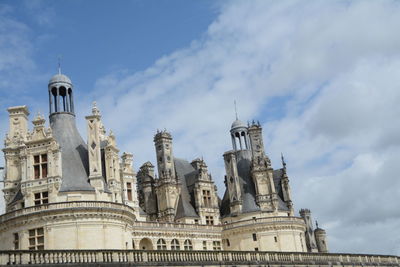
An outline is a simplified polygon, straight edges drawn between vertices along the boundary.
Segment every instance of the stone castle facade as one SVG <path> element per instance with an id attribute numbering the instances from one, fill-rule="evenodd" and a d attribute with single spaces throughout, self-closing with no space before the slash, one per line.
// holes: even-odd
<path id="1" fill-rule="evenodd" d="M 52 77 L 48 85 L 50 127 L 46 127 L 44 117 L 38 114 L 33 120 L 33 129 L 29 130 L 29 112 L 26 106 L 9 107 L 9 130 L 6 136 L 3 150 L 5 159 L 4 186 L 6 213 L 0 216 L 0 250 L 111 249 L 176 250 L 286 251 L 297 252 L 328 252 L 326 233 L 320 228 L 314 229 L 310 210 L 302 209 L 299 217 L 295 215 L 285 161 L 282 157 L 282 168 L 274 170 L 264 148 L 261 125 L 257 123 L 246 125 L 237 119 L 233 122 L 230 132 L 233 148 L 223 154 L 226 172 L 225 179 L 226 190 L 222 199 L 218 198 L 217 189 L 203 159 L 197 158 L 190 162 L 175 156 L 173 152 L 173 137 L 166 131 L 158 131 L 154 137 L 157 171 L 151 162 L 144 163 L 137 172 L 132 168 L 133 154 L 120 153 L 113 132 L 106 133 L 99 110 L 94 104 L 91 115 L 87 116 L 87 142 L 82 139 L 75 125 L 73 84 L 67 76 L 59 73 Z"/>

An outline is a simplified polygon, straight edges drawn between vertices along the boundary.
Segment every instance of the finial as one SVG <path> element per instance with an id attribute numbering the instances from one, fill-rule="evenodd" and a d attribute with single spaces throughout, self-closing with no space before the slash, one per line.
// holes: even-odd
<path id="1" fill-rule="evenodd" d="M 283 167 L 286 168 L 286 164 L 283 153 L 281 151 L 281 158 Z"/>
<path id="2" fill-rule="evenodd" d="M 316 227 L 318 230 L 318 221 L 316 219 Z"/>
<path id="3" fill-rule="evenodd" d="M 100 115 L 100 112 L 98 108 L 97 109 L 97 105 L 96 101 L 93 101 L 92 106 L 92 114 L 95 115 Z"/>
<path id="4" fill-rule="evenodd" d="M 61 55 L 59 55 L 58 58 L 58 74 L 61 74 Z"/>
<path id="5" fill-rule="evenodd" d="M 237 120 L 238 120 L 238 116 L 237 109 L 236 100 L 234 100 L 235 113 L 236 119 Z"/>

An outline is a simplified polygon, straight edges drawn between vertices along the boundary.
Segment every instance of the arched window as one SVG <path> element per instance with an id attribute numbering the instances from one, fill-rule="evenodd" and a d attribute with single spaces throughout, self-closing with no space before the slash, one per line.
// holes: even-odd
<path id="1" fill-rule="evenodd" d="M 180 248 L 179 241 L 177 239 L 173 239 L 171 242 L 171 250 L 180 250 Z"/>
<path id="2" fill-rule="evenodd" d="M 184 243 L 184 250 L 193 250 L 192 242 L 189 240 L 185 240 Z"/>
<path id="3" fill-rule="evenodd" d="M 51 90 L 51 93 L 53 97 L 53 101 L 51 101 L 55 104 L 53 104 L 54 106 L 54 112 L 58 112 L 59 108 L 57 88 L 55 87 L 54 86 Z"/>
<path id="4" fill-rule="evenodd" d="M 68 111 L 67 110 L 67 102 L 66 97 L 67 93 L 66 88 L 62 86 L 62 87 L 59 88 L 59 93 L 61 98 L 60 100 L 61 102 L 60 107 L 60 111 Z M 62 110 L 61 109 L 62 106 Z"/>
<path id="5" fill-rule="evenodd" d="M 159 239 L 157 242 L 157 250 L 165 250 L 167 249 L 166 242 L 164 239 Z"/>

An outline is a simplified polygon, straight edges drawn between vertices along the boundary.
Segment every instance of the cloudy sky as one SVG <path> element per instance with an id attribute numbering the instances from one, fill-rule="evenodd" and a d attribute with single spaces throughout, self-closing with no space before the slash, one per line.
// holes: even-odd
<path id="1" fill-rule="evenodd" d="M 155 130 L 167 128 L 173 135 L 175 156 L 190 160 L 201 156 L 205 159 L 222 196 L 224 174 L 222 153 L 231 148 L 229 130 L 234 117 L 233 101 L 237 100 L 239 117 L 242 121 L 259 120 L 263 125 L 266 150 L 275 168 L 280 168 L 280 152 L 285 154 L 296 209 L 310 208 L 321 226 L 328 231 L 330 252 L 355 252 L 389 254 L 400 254 L 400 163 L 400 104 L 400 1 L 206 1 L 50 1 L 3 1 L 0 6 L 0 131 L 4 137 L 8 127 L 6 107 L 27 104 L 32 116 L 38 112 L 47 113 L 47 81 L 56 72 L 58 55 L 62 55 L 62 71 L 74 82 L 78 126 L 86 139 L 84 116 L 90 112 L 91 103 L 97 100 L 106 128 L 115 132 L 120 150 L 134 153 L 136 170 L 148 159 L 154 163 L 155 155 L 152 140 Z"/>

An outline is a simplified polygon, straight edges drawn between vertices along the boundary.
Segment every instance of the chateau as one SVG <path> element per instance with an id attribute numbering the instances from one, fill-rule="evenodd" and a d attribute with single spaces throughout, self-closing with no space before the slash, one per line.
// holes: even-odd
<path id="1" fill-rule="evenodd" d="M 137 171 L 132 168 L 133 155 L 119 150 L 114 133 L 106 132 L 99 109 L 93 104 L 91 115 L 86 116 L 87 128 L 86 143 L 80 135 L 75 124 L 73 84 L 67 76 L 60 73 L 51 78 L 48 85 L 49 113 L 49 128 L 43 115 L 38 115 L 32 120 L 33 130 L 29 129 L 29 109 L 25 106 L 9 107 L 9 130 L 6 135 L 3 150 L 5 159 L 4 194 L 6 205 L 6 213 L 0 216 L 0 250 L 84 250 L 95 249 L 142 250 L 249 251 L 328 252 L 326 233 L 320 227 L 314 230 L 310 210 L 302 209 L 298 217 L 294 211 L 286 165 L 282 157 L 282 168 L 274 170 L 264 149 L 261 125 L 257 123 L 246 125 L 236 118 L 227 137 L 232 140 L 232 148 L 223 154 L 226 172 L 224 180 L 226 188 L 223 198 L 219 199 L 214 181 L 208 171 L 206 162 L 199 158 L 189 161 L 177 157 L 173 151 L 173 137 L 166 131 L 158 131 L 154 137 L 156 162 L 146 162 Z"/>

